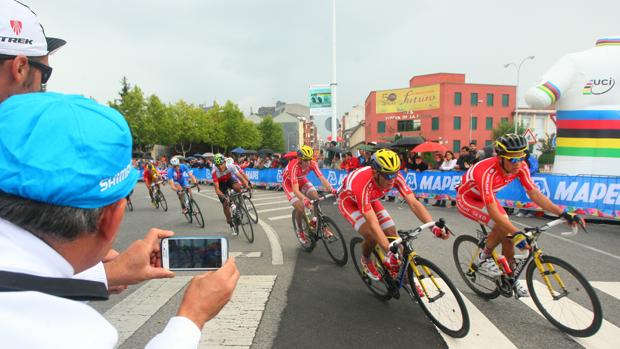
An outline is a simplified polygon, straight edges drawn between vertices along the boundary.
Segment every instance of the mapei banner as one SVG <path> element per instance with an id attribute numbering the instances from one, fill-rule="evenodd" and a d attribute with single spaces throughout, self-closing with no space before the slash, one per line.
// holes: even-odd
<path id="1" fill-rule="evenodd" d="M 582 214 L 594 216 L 620 219 L 620 177 L 594 176 L 576 176 L 545 174 L 538 174 L 532 177 L 541 192 L 562 208 Z M 456 198 L 456 188 L 460 183 L 463 172 L 450 171 L 452 172 L 427 171 L 423 172 L 402 172 L 406 182 L 419 198 L 452 199 Z M 521 185 L 517 179 L 498 193 L 498 198 L 504 206 L 521 208 L 538 209 L 527 196 Z M 261 186 L 274 186 L 281 185 L 283 169 L 268 169 L 264 170 L 247 169 L 243 170 L 252 182 Z M 334 188 L 339 188 L 346 175 L 345 171 L 330 169 L 321 169 L 322 173 Z M 211 173 L 203 169 L 194 169 L 194 174 L 198 179 L 211 181 Z M 307 178 L 318 188 L 322 186 L 315 174 L 310 173 Z"/>
<path id="2" fill-rule="evenodd" d="M 394 113 L 438 109 L 440 106 L 440 84 L 420 87 L 390 90 L 376 91 L 376 114 Z"/>

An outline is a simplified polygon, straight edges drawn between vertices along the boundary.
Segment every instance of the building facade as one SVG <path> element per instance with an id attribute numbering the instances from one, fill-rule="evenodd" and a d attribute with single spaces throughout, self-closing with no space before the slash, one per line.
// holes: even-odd
<path id="1" fill-rule="evenodd" d="M 515 104 L 515 86 L 509 85 L 476 84 L 466 83 L 465 74 L 438 73 L 426 75 L 415 76 L 409 80 L 409 88 L 377 91 L 373 91 L 367 96 L 365 104 L 366 132 L 366 141 L 380 142 L 398 133 L 402 136 L 421 136 L 428 140 L 444 144 L 449 150 L 457 151 L 474 140 L 480 147 L 492 144 L 492 129 L 496 127 L 503 121 L 512 121 Z"/>

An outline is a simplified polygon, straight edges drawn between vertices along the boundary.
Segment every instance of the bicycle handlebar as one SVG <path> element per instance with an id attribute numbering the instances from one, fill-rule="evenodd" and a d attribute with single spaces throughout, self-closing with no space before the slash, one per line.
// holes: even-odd
<path id="1" fill-rule="evenodd" d="M 563 218 L 559 218 L 549 222 L 540 227 L 528 228 L 523 229 L 526 232 L 542 232 L 546 231 L 551 228 L 562 224 L 568 222 Z M 572 236 L 577 235 L 580 226 L 587 234 L 587 231 L 585 227 L 580 221 L 579 225 L 571 225 L 571 232 L 561 232 L 560 234 L 564 236 Z"/>

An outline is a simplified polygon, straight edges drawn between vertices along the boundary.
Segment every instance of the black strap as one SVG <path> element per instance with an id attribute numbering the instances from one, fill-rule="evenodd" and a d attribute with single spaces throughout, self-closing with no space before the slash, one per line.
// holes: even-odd
<path id="1" fill-rule="evenodd" d="M 96 301 L 108 299 L 108 292 L 104 283 L 87 280 L 64 278 L 45 277 L 13 272 L 4 271 L 0 271 L 0 292 L 36 291 L 55 296 L 80 301 Z"/>

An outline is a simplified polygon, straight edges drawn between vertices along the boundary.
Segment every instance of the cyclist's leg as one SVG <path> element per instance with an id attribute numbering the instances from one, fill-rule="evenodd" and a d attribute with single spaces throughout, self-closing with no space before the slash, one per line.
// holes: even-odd
<path id="1" fill-rule="evenodd" d="M 225 198 L 219 197 L 219 199 L 222 205 L 224 215 L 225 215 L 227 223 L 232 226 L 232 219 L 230 209 L 227 203 L 228 200 L 230 199 L 228 195 L 229 187 L 229 186 L 228 182 L 219 182 L 219 187 L 221 192 L 224 193 Z"/>
<path id="2" fill-rule="evenodd" d="M 293 192 L 292 187 L 289 181 L 284 181 L 283 187 L 285 194 L 288 200 L 294 208 L 296 213 L 296 223 L 298 228 L 302 228 L 302 220 L 304 213 L 304 206 L 303 202 L 299 200 Z"/>

